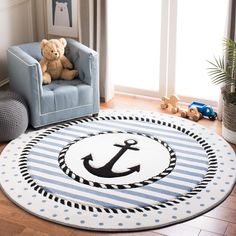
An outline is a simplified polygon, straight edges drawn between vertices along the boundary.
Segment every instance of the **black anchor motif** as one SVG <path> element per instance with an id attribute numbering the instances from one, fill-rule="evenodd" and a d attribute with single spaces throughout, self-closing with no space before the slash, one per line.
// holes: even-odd
<path id="1" fill-rule="evenodd" d="M 138 151 L 139 149 L 140 148 L 130 147 L 137 144 L 137 141 L 132 139 L 129 139 L 124 142 L 125 145 L 115 144 L 114 145 L 114 146 L 122 148 L 120 150 L 108 163 L 101 167 L 97 168 L 91 166 L 89 162 L 92 161 L 93 161 L 92 155 L 90 154 L 83 158 L 82 158 L 84 166 L 90 173 L 99 177 L 104 177 L 109 178 L 125 176 L 130 174 L 134 172 L 139 172 L 140 170 L 140 165 L 138 165 L 128 168 L 130 170 L 128 170 L 124 172 L 113 172 L 112 169 L 114 165 L 124 153 L 128 150 Z"/>

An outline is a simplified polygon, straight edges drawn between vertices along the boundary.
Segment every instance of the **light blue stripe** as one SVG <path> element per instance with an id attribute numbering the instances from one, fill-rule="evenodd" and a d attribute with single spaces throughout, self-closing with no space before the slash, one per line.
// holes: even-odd
<path id="1" fill-rule="evenodd" d="M 201 174 L 189 171 L 179 169 L 175 168 L 172 172 L 174 175 L 175 171 L 177 173 L 186 174 L 184 175 L 189 175 L 191 178 L 191 176 L 200 177 L 200 178 L 204 177 L 204 174 Z"/>
<path id="2" fill-rule="evenodd" d="M 196 146 L 180 144 L 181 145 L 178 144 L 174 145 L 171 147 L 175 150 L 173 151 L 177 151 L 184 154 L 189 154 L 194 156 L 206 158 L 206 154 L 202 153 L 203 154 L 195 152 L 194 152 L 178 149 L 177 147 L 181 146 L 184 147 L 191 149 L 195 149 L 193 148 L 196 147 Z M 157 136 L 158 134 L 158 137 L 167 137 L 166 135 L 162 135 L 157 132 L 153 132 L 153 129 L 152 132 L 149 132 L 150 136 L 151 135 Z M 116 126 L 121 127 L 127 131 L 133 132 L 137 132 L 137 129 L 136 131 L 134 126 L 134 129 L 128 129 L 123 127 L 119 125 L 113 125 Z M 171 143 L 170 141 L 166 141 L 169 145 Z M 180 138 L 183 142 L 184 140 L 185 139 Z M 198 143 L 194 140 L 193 139 L 194 143 Z M 200 150 L 205 151 L 201 148 L 200 146 Z M 185 140 L 187 141 L 187 143 L 190 139 Z M 106 131 L 108 128 L 109 127 L 106 127 Z M 166 140 L 164 138 L 163 141 L 165 141 Z M 199 150 L 199 148 L 196 149 Z M 97 123 L 99 124 L 98 121 Z M 171 138 L 173 138 L 172 136 Z"/>
<path id="3" fill-rule="evenodd" d="M 116 205 L 110 204 L 109 203 L 97 200 L 96 200 L 93 198 L 86 197 L 81 195 L 77 195 L 72 193 L 67 192 L 52 188 L 48 188 L 46 189 L 50 191 L 49 192 L 55 193 L 64 196 L 79 200 L 82 201 L 80 200 L 87 202 L 97 205 L 104 206 L 102 207 L 115 208 L 121 208 L 121 207 Z"/>
<path id="4" fill-rule="evenodd" d="M 188 164 L 183 163 L 179 163 L 178 161 L 178 165 L 177 163 L 178 167 L 180 166 L 187 167 L 194 169 L 203 171 L 207 171 L 208 168 L 206 167 L 196 166 Z"/>
<path id="5" fill-rule="evenodd" d="M 202 154 L 200 153 L 194 152 L 183 150 L 173 147 L 172 147 L 175 152 L 177 152 L 185 154 L 194 155 L 192 156 L 202 157 L 206 159 L 207 158 L 206 154 Z"/>
<path id="6" fill-rule="evenodd" d="M 122 190 L 117 190 L 117 191 L 127 194 L 140 197 L 156 201 L 157 202 L 165 202 L 168 200 L 166 199 L 155 196 L 143 193 L 137 192 L 135 190 L 125 189 L 120 189 Z"/>
<path id="7" fill-rule="evenodd" d="M 54 176 L 60 177 L 66 179 L 71 180 L 71 178 L 64 174 L 59 173 L 52 171 L 37 167 L 32 166 L 28 166 L 29 170 L 32 170 L 47 174 Z"/>
<path id="8" fill-rule="evenodd" d="M 172 179 L 185 182 L 196 184 L 200 183 L 199 182 L 198 180 L 195 180 L 187 178 L 177 176 L 171 175 L 169 175 L 165 177 L 165 180 Z"/>
<path id="9" fill-rule="evenodd" d="M 58 155 L 55 156 L 42 153 L 35 151 L 31 150 L 33 151 L 30 151 L 30 154 L 32 154 L 36 156 L 44 157 L 50 159 L 57 159 L 58 157 Z"/>
<path id="10" fill-rule="evenodd" d="M 57 143 L 46 140 L 48 138 L 44 138 L 46 139 L 40 141 L 39 144 L 41 143 L 46 144 L 57 147 L 62 148 L 66 145 L 66 141 L 64 145 L 62 144 Z"/>
<path id="11" fill-rule="evenodd" d="M 181 194 L 171 191 L 166 190 L 153 187 L 152 187 L 149 185 L 145 186 L 144 185 L 143 189 L 157 193 L 159 193 L 172 196 L 177 197 L 181 195 Z"/>
<path id="12" fill-rule="evenodd" d="M 54 164 L 40 160 L 37 160 L 30 158 L 29 157 L 28 161 L 34 163 L 42 164 L 43 165 L 52 167 L 57 169 L 60 167 L 56 164 Z M 30 163 L 29 166 L 31 166 Z"/>
<path id="13" fill-rule="evenodd" d="M 85 132 L 89 134 L 90 133 L 94 132 L 94 131 L 99 132 L 106 130 L 107 132 L 107 126 L 104 128 L 91 126 L 91 123 L 87 124 L 89 123 L 85 123 L 83 124 L 78 124 L 74 126 L 79 128 L 77 129 L 77 128 L 70 127 L 66 128 L 66 130 L 76 132 L 80 132 L 80 130 L 79 129 L 85 129 L 83 130 L 89 129 L 89 132 Z M 92 122 L 92 124 L 95 123 L 97 122 Z M 91 131 L 92 129 L 93 131 Z"/>
<path id="14" fill-rule="evenodd" d="M 42 146 L 38 145 L 33 148 L 38 149 L 49 151 L 54 153 L 58 153 L 61 151 L 56 149 L 55 149 Z"/>
<path id="15" fill-rule="evenodd" d="M 203 154 L 195 152 L 188 151 L 179 149 L 175 147 L 174 146 L 174 150 L 184 154 L 188 154 L 193 155 L 199 157 L 207 158 L 205 153 Z M 167 141 L 168 144 L 174 144 L 175 146 L 191 148 L 191 149 L 202 150 L 202 151 L 204 150 L 200 147 L 193 146 L 175 143 L 176 142 Z M 99 122 L 92 122 L 99 125 L 106 125 L 104 128 L 99 127 L 95 128 L 93 126 L 92 130 L 97 131 L 107 130 L 108 127 L 107 126 L 106 124 L 102 124 L 101 121 Z M 78 124 L 75 126 L 85 128 L 88 126 L 90 130 L 92 128 L 86 123 L 82 124 Z M 60 134 L 64 135 L 68 135 L 72 137 L 77 138 L 78 136 L 79 135 L 69 134 L 58 131 Z M 69 130 L 78 132 L 79 130 L 75 128 L 71 127 L 67 127 L 66 130 Z M 195 160 L 195 162 L 202 163 L 208 163 L 207 161 L 203 161 L 198 159 L 193 159 L 193 158 L 190 160 Z M 194 141 L 192 142 L 197 143 L 196 141 L 189 138 L 190 139 L 185 139 L 189 142 L 190 141 Z M 178 134 L 183 135 L 182 133 L 177 131 Z M 153 133 L 153 134 L 157 135 L 159 133 Z M 182 142 L 183 141 L 186 140 L 181 138 Z M 115 121 L 111 121 L 114 122 L 115 124 Z M 174 137 L 169 136 L 172 138 Z M 134 130 L 135 132 L 137 131 L 135 130 Z M 87 132 L 90 133 L 92 132 Z M 117 127 L 117 124 L 116 125 Z M 120 128 L 120 125 L 119 126 Z"/>
<path id="16" fill-rule="evenodd" d="M 44 167 L 46 168 L 48 166 L 55 168 L 57 170 L 59 168 L 57 164 L 53 164 L 40 160 L 35 160 L 31 158 L 30 161 L 33 162 L 38 163 L 46 166 Z M 170 175 L 165 178 L 171 178 L 173 179 L 182 181 L 191 183 L 195 184 L 199 182 L 194 180 L 181 177 L 173 176 L 172 178 Z M 44 169 L 45 170 L 40 169 L 43 173 L 47 173 L 48 174 L 53 175 L 57 172 L 48 171 Z M 169 195 L 168 193 L 163 190 L 162 189 L 158 190 L 159 189 L 155 188 L 156 192 L 160 192 L 163 193 L 165 192 L 165 194 Z M 60 177 L 64 177 L 66 175 L 60 175 Z M 31 169 L 35 169 L 35 167 L 30 167 Z M 145 185 L 144 189 L 148 189 Z M 175 193 L 176 196 L 179 193 Z M 174 171 L 171 173 L 174 174 Z M 173 196 L 173 194 L 170 195 Z M 176 172 L 178 172 L 177 170 Z M 68 180 L 68 177 L 67 178 Z M 170 191 L 169 192 L 170 194 Z"/>
<path id="17" fill-rule="evenodd" d="M 59 168 L 57 164 L 48 163 L 48 162 L 41 160 L 37 160 L 30 158 L 30 161 L 33 162 L 38 163 L 44 165 L 45 165 L 45 169 L 47 166 L 50 166 L 56 169 L 58 169 Z M 199 181 L 194 181 L 190 179 L 183 178 L 175 176 L 173 177 L 172 178 L 174 179 L 183 181 L 191 183 L 195 183 Z M 179 172 L 177 168 L 177 171 L 175 172 L 179 173 L 186 174 L 186 171 L 179 170 Z M 188 171 L 188 175 L 189 174 L 193 175 L 197 173 L 193 173 Z M 171 176 L 170 175 L 165 178 L 171 178 Z M 173 175 L 175 170 L 172 173 Z M 30 169 L 34 168 L 36 167 L 33 167 Z M 45 172 L 43 173 L 47 173 L 49 172 Z M 54 173 L 56 172 L 51 172 Z M 62 177 L 65 175 L 61 176 Z"/>
<path id="18" fill-rule="evenodd" d="M 159 183 L 161 185 L 172 187 L 178 189 L 189 191 L 193 188 L 187 186 L 178 184 L 165 181 L 161 180 L 158 180 L 160 181 L 155 182 L 155 186 L 156 184 L 158 187 Z"/>
<path id="19" fill-rule="evenodd" d="M 70 139 L 57 137 L 52 134 L 50 135 L 48 135 L 47 138 L 49 139 L 61 141 L 65 142 L 69 142 L 73 141 Z"/>
<path id="20" fill-rule="evenodd" d="M 196 150 L 203 151 L 204 149 L 202 147 L 198 146 L 189 145 L 185 143 L 185 145 L 183 142 L 183 144 L 171 141 L 167 141 L 168 144 L 171 145 L 175 146 L 188 148 Z"/>
<path id="21" fill-rule="evenodd" d="M 188 161 L 193 162 L 199 163 L 207 165 L 208 163 L 208 161 L 206 160 L 196 159 L 187 157 L 183 157 L 179 155 L 177 155 L 177 159 L 184 160 Z"/>
<path id="22" fill-rule="evenodd" d="M 32 158 L 29 155 L 29 161 L 32 162 L 44 165 L 47 167 L 48 166 L 52 167 L 58 170 L 59 166 L 57 164 L 53 164 L 42 160 L 36 160 Z M 195 184 L 199 182 L 199 181 L 186 178 L 182 177 L 181 177 L 170 175 L 169 175 L 164 178 L 169 178 L 177 180 L 191 183 Z M 172 173 L 173 175 L 174 170 Z M 30 168 L 32 169 L 31 166 Z"/>
<path id="23" fill-rule="evenodd" d="M 94 133 L 94 131 L 99 131 L 101 130 L 98 128 L 92 128 L 91 130 L 90 124 L 89 122 L 89 124 L 85 124 L 75 125 L 76 127 L 80 127 L 78 128 L 72 128 L 75 126 L 71 127 L 67 127 L 64 129 L 62 130 L 70 131 L 78 133 L 82 133 L 89 134 Z M 93 131 L 91 131 L 92 129 Z"/>
<path id="24" fill-rule="evenodd" d="M 63 131 L 64 130 L 59 131 L 56 133 L 64 136 L 67 136 L 75 138 L 77 138 L 81 137 L 81 135 L 68 133 L 64 132 Z"/>
<path id="25" fill-rule="evenodd" d="M 183 147 L 191 149 L 200 150 L 200 151 L 204 151 L 202 147 L 192 145 L 181 143 L 177 143 L 173 141 L 165 140 L 165 138 L 170 138 L 175 139 L 192 143 L 198 143 L 195 140 L 187 139 L 180 137 L 175 137 L 164 134 L 166 135 L 164 135 L 157 132 L 154 132 L 153 128 L 152 130 L 148 130 L 148 134 L 155 136 L 157 136 L 164 141 L 165 141 L 170 145 L 171 145 L 179 147 Z M 113 124 L 114 127 L 119 127 L 127 131 L 134 132 L 140 132 L 142 131 L 137 131 L 137 129 L 133 128 L 129 128 L 121 126 L 122 125 Z M 146 129 L 144 132 L 144 133 L 146 132 L 147 133 Z M 107 131 L 107 127 L 106 125 L 106 129 Z M 181 134 L 180 136 L 182 136 Z M 112 129 L 112 126 L 111 127 Z"/>
<path id="26" fill-rule="evenodd" d="M 122 202 L 124 202 L 138 206 L 144 206 L 145 204 L 146 203 L 138 201 L 128 198 L 126 198 L 115 195 L 116 190 L 109 190 L 115 194 L 102 193 L 104 192 L 97 191 L 90 189 L 81 187 L 71 184 L 62 182 L 52 179 L 50 179 L 36 175 L 32 175 L 32 176 L 34 179 L 49 183 L 55 184 L 56 185 L 65 187 L 79 191 L 87 193 L 94 194 L 96 199 L 96 196 L 100 196 L 103 197 L 108 198 L 111 200 L 113 199 Z"/>
<path id="27" fill-rule="evenodd" d="M 159 131 L 163 131 L 169 133 L 174 133 L 180 135 L 184 135 L 181 132 L 169 127 L 156 124 L 149 123 L 147 126 L 147 123 L 144 121 L 135 121 L 137 120 L 131 121 L 133 120 L 128 121 L 122 120 L 118 120 L 119 123 L 124 123 L 122 124 L 127 125 L 137 127 L 137 126 L 144 129 L 149 129 L 153 130 L 154 129 Z M 107 122 L 112 123 L 117 123 L 117 120 L 110 120 Z"/>
<path id="28" fill-rule="evenodd" d="M 138 125 L 130 122 L 131 123 L 127 123 L 120 121 L 118 122 L 120 123 L 124 123 L 124 125 L 128 125 L 129 126 L 128 129 L 131 129 L 136 132 L 141 132 L 134 129 L 138 127 L 146 130 L 144 132 L 146 133 L 148 131 L 149 134 L 157 134 L 160 136 L 168 138 L 177 138 L 176 136 L 168 135 L 169 134 L 177 134 L 178 137 L 179 135 L 181 140 L 193 143 L 197 143 L 195 140 L 186 135 L 179 131 L 175 131 L 174 129 L 169 129 L 169 131 L 166 129 L 160 129 L 158 125 L 153 126 L 149 127 L 151 126 Z M 116 127 L 120 127 L 126 130 L 127 130 L 127 127 L 123 126 L 121 125 L 123 124 L 117 124 L 117 121 L 104 121 L 105 124 L 104 125 L 110 124 L 110 127 L 114 126 Z M 166 134 L 162 134 L 158 132 L 163 132 Z M 95 123 L 100 124 L 97 122 L 92 122 Z M 153 132 L 154 131 L 156 132 Z"/>

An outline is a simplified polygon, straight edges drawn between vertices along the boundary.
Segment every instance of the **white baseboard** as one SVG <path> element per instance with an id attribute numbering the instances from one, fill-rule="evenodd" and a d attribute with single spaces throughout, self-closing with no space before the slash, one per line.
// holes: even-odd
<path id="1" fill-rule="evenodd" d="M 6 78 L 0 81 L 0 87 L 1 87 L 8 83 L 10 81 L 8 80 L 10 79 Z"/>

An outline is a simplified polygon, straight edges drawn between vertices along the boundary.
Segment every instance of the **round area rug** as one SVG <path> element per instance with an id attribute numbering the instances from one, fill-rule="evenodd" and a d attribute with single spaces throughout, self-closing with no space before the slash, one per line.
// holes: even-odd
<path id="1" fill-rule="evenodd" d="M 102 111 L 98 117 L 80 119 L 37 131 L 29 132 L 9 143 L 2 153 L 0 160 L 0 178 L 2 189 L 11 200 L 27 211 L 42 218 L 62 224 L 83 229 L 106 231 L 118 231 L 141 230 L 161 227 L 184 221 L 199 215 L 211 209 L 224 200 L 232 189 L 235 181 L 236 172 L 234 151 L 221 137 L 197 123 L 174 116 L 137 111 L 121 111 L 110 110 Z"/>

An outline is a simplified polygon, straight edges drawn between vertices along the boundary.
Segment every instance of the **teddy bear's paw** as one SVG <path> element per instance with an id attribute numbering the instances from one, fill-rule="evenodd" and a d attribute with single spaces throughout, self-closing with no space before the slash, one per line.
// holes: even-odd
<path id="1" fill-rule="evenodd" d="M 61 75 L 61 79 L 62 78 L 66 80 L 72 80 L 76 77 L 78 76 L 79 72 L 76 70 L 72 70 L 64 69 Z"/>
<path id="2" fill-rule="evenodd" d="M 69 77 L 71 80 L 75 78 L 79 75 L 79 71 L 75 70 L 70 70 Z"/>
<path id="3" fill-rule="evenodd" d="M 44 85 L 52 83 L 51 82 L 51 77 L 48 75 L 44 75 L 43 78 L 43 83 Z"/>
<path id="4" fill-rule="evenodd" d="M 48 81 L 43 80 L 43 85 L 46 85 L 51 83 L 51 81 L 46 80 Z"/>
<path id="5" fill-rule="evenodd" d="M 77 70 L 73 70 L 74 72 L 74 78 L 78 76 L 79 76 L 79 71 Z"/>
<path id="6" fill-rule="evenodd" d="M 73 67 L 72 63 L 68 61 L 65 65 L 65 68 L 69 69 L 73 69 Z"/>

